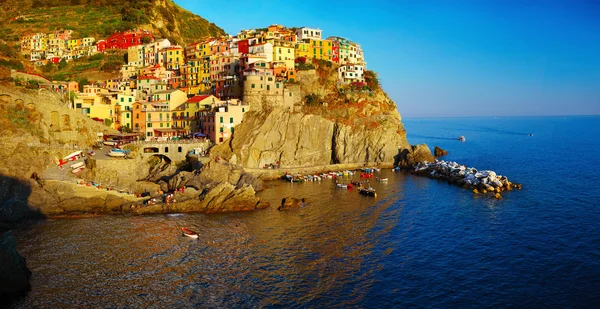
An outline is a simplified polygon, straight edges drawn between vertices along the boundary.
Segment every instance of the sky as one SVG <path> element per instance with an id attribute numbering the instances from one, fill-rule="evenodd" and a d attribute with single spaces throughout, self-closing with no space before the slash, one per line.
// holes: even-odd
<path id="1" fill-rule="evenodd" d="M 360 44 L 364 51 L 367 68 L 378 73 L 383 88 L 396 103 L 402 117 L 520 116 L 543 115 L 600 115 L 600 1 L 512 0 L 488 1 L 484 0 L 462 1 L 443 0 L 439 1 L 416 0 L 410 1 L 353 1 L 278 1 L 230 0 L 225 4 L 203 0 L 173 0 L 179 5 L 222 27 L 228 34 L 235 35 L 242 29 L 261 28 L 273 24 L 295 27 L 308 26 L 322 29 L 324 37 L 342 36 Z"/>

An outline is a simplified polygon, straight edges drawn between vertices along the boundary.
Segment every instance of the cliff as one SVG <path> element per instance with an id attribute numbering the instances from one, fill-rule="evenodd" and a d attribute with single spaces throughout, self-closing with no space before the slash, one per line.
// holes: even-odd
<path id="1" fill-rule="evenodd" d="M 4 233 L 0 230 L 0 306 L 7 305 L 11 298 L 27 293 L 31 288 L 29 281 L 31 273 L 27 268 L 25 259 L 16 251 L 17 243 L 15 238 L 10 231 Z"/>
<path id="2" fill-rule="evenodd" d="M 367 163 L 385 162 L 406 165 L 414 163 L 414 159 L 434 160 L 427 146 L 411 147 L 408 143 L 403 125 L 395 104 L 380 87 L 375 73 L 369 71 L 367 81 L 364 85 L 345 85 L 337 83 L 337 66 L 321 61 L 315 61 L 316 70 L 299 71 L 297 83 L 289 83 L 285 86 L 292 91 L 296 99 L 293 106 L 268 106 L 268 104 L 254 104 L 240 125 L 236 126 L 234 135 L 229 141 L 214 148 L 212 152 L 249 168 L 261 168 L 266 164 L 274 164 L 279 162 L 282 167 L 299 167 L 351 163 Z M 410 155 L 417 149 L 421 154 L 417 156 Z"/>

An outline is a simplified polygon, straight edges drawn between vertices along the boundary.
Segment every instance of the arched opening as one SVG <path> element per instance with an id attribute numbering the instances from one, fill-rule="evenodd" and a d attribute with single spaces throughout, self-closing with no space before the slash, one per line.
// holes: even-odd
<path id="1" fill-rule="evenodd" d="M 35 104 L 33 103 L 28 103 L 26 107 L 27 107 L 28 111 L 29 109 L 30 111 L 35 109 Z"/>
<path id="2" fill-rule="evenodd" d="M 67 114 L 63 114 L 61 117 L 61 129 L 64 130 L 71 130 L 70 116 Z"/>
<path id="3" fill-rule="evenodd" d="M 165 147 L 164 150 L 165 153 L 168 153 L 169 152 L 169 148 L 167 147 Z"/>
<path id="4" fill-rule="evenodd" d="M 52 111 L 51 114 L 51 121 L 50 126 L 55 130 L 59 130 L 59 115 L 57 111 Z"/>
<path id="5" fill-rule="evenodd" d="M 159 153 L 159 148 L 155 147 L 146 147 L 148 148 L 144 148 L 144 153 Z"/>
<path id="6" fill-rule="evenodd" d="M 178 148 L 178 152 L 181 153 L 182 152 L 182 148 L 180 145 Z"/>
<path id="7" fill-rule="evenodd" d="M 21 99 L 17 99 L 13 102 L 15 103 L 15 108 L 18 110 L 22 110 L 24 107 L 24 101 Z"/>

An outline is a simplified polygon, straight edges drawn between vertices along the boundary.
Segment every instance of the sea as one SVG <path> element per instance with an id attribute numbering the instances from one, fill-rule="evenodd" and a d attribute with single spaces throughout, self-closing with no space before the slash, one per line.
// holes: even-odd
<path id="1" fill-rule="evenodd" d="M 445 149 L 450 153 L 441 159 L 455 161 L 480 170 L 492 170 L 523 186 L 522 190 L 503 193 L 503 200 L 498 200 L 443 182 L 385 169 L 375 176 L 390 179 L 387 183 L 372 181 L 378 197 L 361 196 L 354 190 L 338 189 L 332 180 L 310 183 L 269 182 L 259 195 L 271 203 L 271 207 L 261 211 L 220 214 L 180 214 L 137 216 L 106 216 L 76 219 L 48 219 L 24 222 L 14 233 L 19 241 L 18 249 L 32 272 L 30 294 L 10 304 L 11 308 L 448 308 L 600 308 L 600 116 L 554 116 L 548 117 L 418 118 L 403 119 L 410 144 L 425 143 Z M 277 211 L 281 199 L 289 196 L 307 199 L 304 208 L 288 211 Z M 181 236 L 180 227 L 191 227 L 201 235 L 197 240 Z M 458 142 L 457 136 L 465 136 L 466 142 Z"/>

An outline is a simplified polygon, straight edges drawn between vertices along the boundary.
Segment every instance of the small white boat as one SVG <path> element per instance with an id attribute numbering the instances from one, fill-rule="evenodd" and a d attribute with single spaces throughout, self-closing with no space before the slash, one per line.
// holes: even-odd
<path id="1" fill-rule="evenodd" d="M 182 227 L 182 235 L 185 236 L 195 239 L 197 239 L 199 237 L 198 233 L 188 228 Z"/>
<path id="2" fill-rule="evenodd" d="M 64 161 L 74 160 L 76 157 L 81 156 L 82 151 L 77 151 L 75 152 L 70 154 L 63 158 L 63 162 Z"/>
<path id="3" fill-rule="evenodd" d="M 388 178 L 377 178 L 377 181 L 382 182 L 388 182 Z"/>
<path id="4" fill-rule="evenodd" d="M 107 140 L 102 143 L 105 145 L 109 146 L 113 146 L 118 142 L 114 140 Z"/>
<path id="5" fill-rule="evenodd" d="M 73 175 L 74 174 L 77 174 L 81 172 L 85 169 L 85 166 L 81 166 L 81 167 L 76 168 L 72 170 Z"/>
<path id="6" fill-rule="evenodd" d="M 108 153 L 109 156 L 114 157 L 125 157 L 126 155 L 126 153 L 124 152 L 116 151 L 112 151 Z"/>
<path id="7" fill-rule="evenodd" d="M 70 166 L 70 168 L 75 169 L 79 168 L 85 165 L 85 163 L 83 162 L 79 162 L 77 163 L 76 163 Z"/>
<path id="8" fill-rule="evenodd" d="M 460 136 L 456 139 L 462 142 L 465 142 L 466 140 L 464 136 Z"/>
<path id="9" fill-rule="evenodd" d="M 347 184 L 339 184 L 338 182 L 337 187 L 340 188 L 347 188 Z"/>

